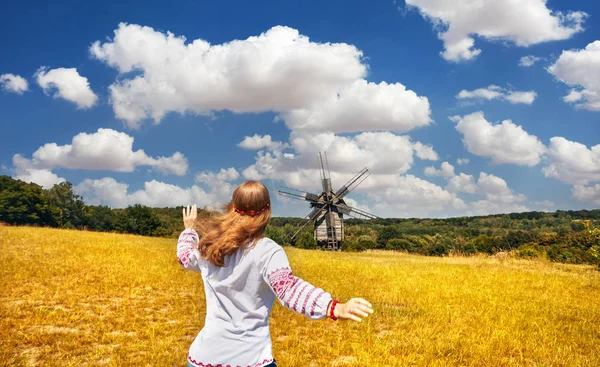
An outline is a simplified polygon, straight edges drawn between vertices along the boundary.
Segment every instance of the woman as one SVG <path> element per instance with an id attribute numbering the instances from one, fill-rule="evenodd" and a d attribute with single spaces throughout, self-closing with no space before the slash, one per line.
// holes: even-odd
<path id="1" fill-rule="evenodd" d="M 275 366 L 269 328 L 269 317 L 275 297 L 287 308 L 315 320 L 329 317 L 333 319 L 361 321 L 361 317 L 366 317 L 373 312 L 371 304 L 364 299 L 354 298 L 345 303 L 340 303 L 332 298 L 330 294 L 293 275 L 286 254 L 281 246 L 262 235 L 270 219 L 271 209 L 269 192 L 261 182 L 247 181 L 236 188 L 230 203 L 226 205 L 222 215 L 197 219 L 196 205 L 183 209 L 184 230 L 179 237 L 176 254 L 180 263 L 185 269 L 201 272 L 207 301 L 205 325 L 193 342 L 188 352 L 188 366 L 196 367 L 219 366 L 265 367 Z"/>

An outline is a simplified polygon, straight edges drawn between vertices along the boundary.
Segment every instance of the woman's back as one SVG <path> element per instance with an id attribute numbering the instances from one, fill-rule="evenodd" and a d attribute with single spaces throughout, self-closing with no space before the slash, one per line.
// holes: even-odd
<path id="1" fill-rule="evenodd" d="M 202 275 L 206 297 L 206 315 L 204 327 L 190 348 L 190 356 L 194 356 L 191 362 L 201 366 L 209 362 L 216 362 L 234 365 L 247 366 L 248 361 L 255 361 L 252 366 L 260 366 L 273 362 L 269 325 L 269 315 L 276 297 L 268 284 L 263 279 L 261 262 L 272 253 L 282 248 L 271 240 L 264 237 L 250 248 L 241 247 L 225 258 L 226 267 L 218 267 L 200 259 L 198 265 Z M 207 348 L 209 342 L 211 347 Z"/>
<path id="2" fill-rule="evenodd" d="M 224 258 L 226 266 L 219 267 L 201 258 L 198 250 L 192 244 L 198 242 L 198 235 L 194 230 L 189 229 L 182 232 L 179 239 L 177 252 L 180 263 L 187 269 L 201 272 L 204 283 L 207 309 L 204 327 L 190 347 L 188 359 L 192 365 L 199 366 L 223 365 L 261 367 L 273 361 L 269 324 L 269 316 L 276 296 L 285 307 L 313 319 L 321 319 L 327 317 L 327 308 L 332 299 L 330 294 L 294 276 L 283 248 L 268 238 L 262 238 L 252 246 L 243 246 Z"/>

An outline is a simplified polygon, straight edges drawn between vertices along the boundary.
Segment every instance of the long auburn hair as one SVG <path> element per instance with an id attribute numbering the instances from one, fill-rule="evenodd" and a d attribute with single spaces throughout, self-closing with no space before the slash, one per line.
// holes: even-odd
<path id="1" fill-rule="evenodd" d="M 271 215 L 270 196 L 266 187 L 258 181 L 246 181 L 238 186 L 234 191 L 230 202 L 224 206 L 222 213 L 211 216 L 202 216 L 195 222 L 195 229 L 201 236 L 198 246 L 202 258 L 219 267 L 225 267 L 224 257 L 231 254 L 241 247 L 252 242 L 252 247 L 263 235 Z"/>

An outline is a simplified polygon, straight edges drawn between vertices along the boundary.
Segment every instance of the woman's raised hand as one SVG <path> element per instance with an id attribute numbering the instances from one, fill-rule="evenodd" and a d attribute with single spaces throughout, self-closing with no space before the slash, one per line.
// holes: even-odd
<path id="1" fill-rule="evenodd" d="M 361 298 L 354 298 L 345 303 L 341 303 L 337 304 L 334 310 L 334 316 L 341 320 L 351 320 L 361 322 L 361 317 L 366 317 L 374 312 L 371 303 Z"/>
<path id="2" fill-rule="evenodd" d="M 194 205 L 190 207 L 188 204 L 188 206 L 183 208 L 183 220 L 185 229 L 193 229 L 197 216 L 197 208 L 195 204 Z"/>

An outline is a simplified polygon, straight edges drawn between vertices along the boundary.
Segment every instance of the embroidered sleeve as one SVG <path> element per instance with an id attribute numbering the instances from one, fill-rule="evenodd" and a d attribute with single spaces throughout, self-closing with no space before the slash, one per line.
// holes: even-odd
<path id="1" fill-rule="evenodd" d="M 263 276 L 265 280 L 269 285 L 282 305 L 295 312 L 302 314 L 311 319 L 322 319 L 327 317 L 327 308 L 332 298 L 330 294 L 293 275 L 286 255 L 283 249 L 279 247 L 266 263 L 263 270 Z"/>
<path id="2" fill-rule="evenodd" d="M 197 244 L 199 241 L 199 237 L 196 231 L 192 229 L 187 229 L 180 233 L 177 245 L 177 256 L 178 260 L 182 267 L 186 269 L 200 272 L 200 256 L 199 252 L 197 248 Z"/>

